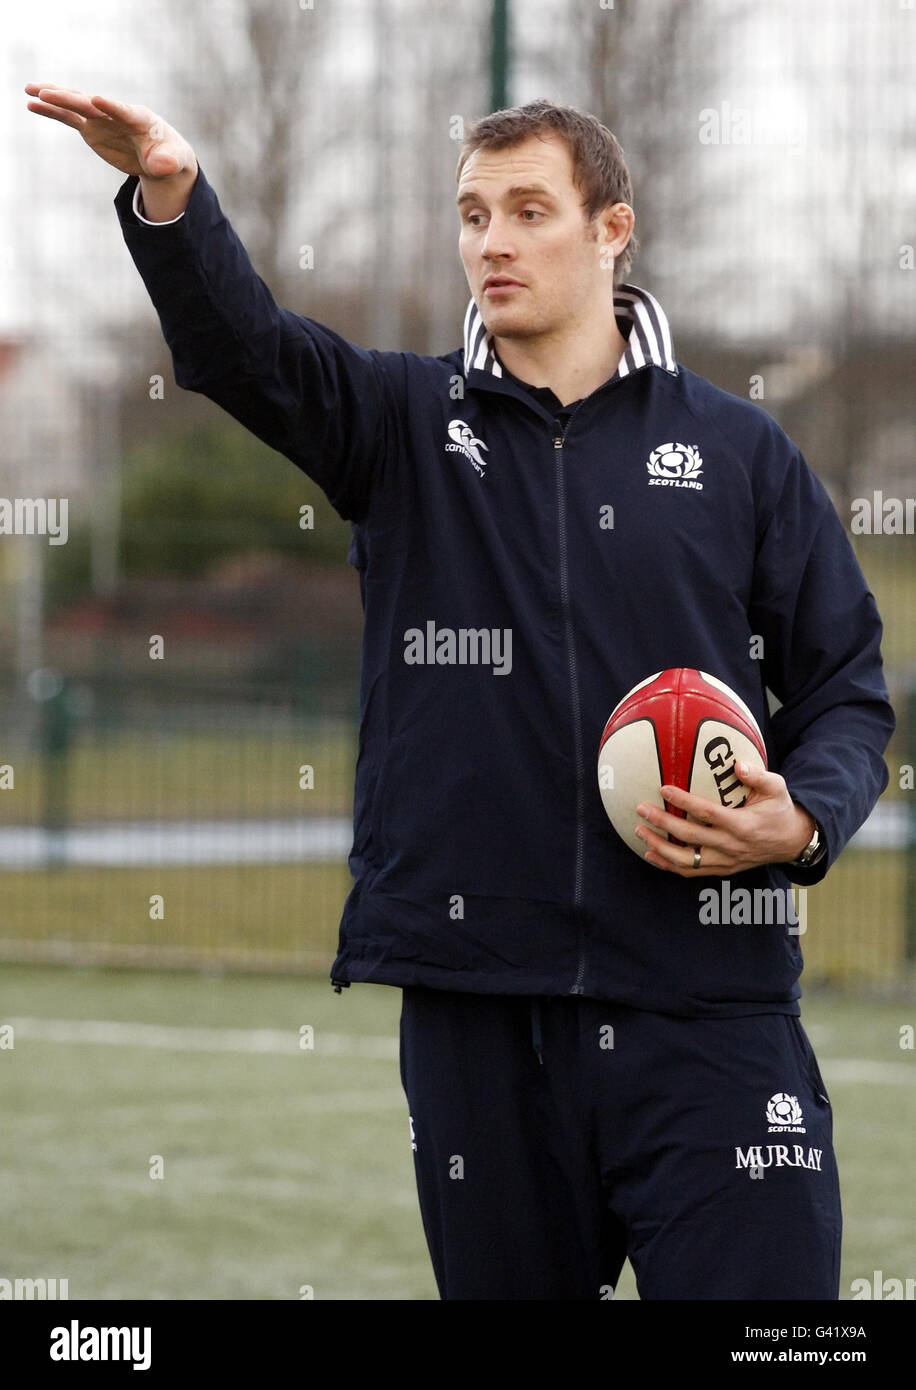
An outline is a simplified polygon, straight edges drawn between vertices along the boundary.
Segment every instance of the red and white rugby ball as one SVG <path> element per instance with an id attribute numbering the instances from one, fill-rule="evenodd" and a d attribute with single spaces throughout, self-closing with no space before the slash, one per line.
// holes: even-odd
<path id="1" fill-rule="evenodd" d="M 630 690 L 612 711 L 599 742 L 598 785 L 605 811 L 618 834 L 633 851 L 644 858 L 647 846 L 634 832 L 642 820 L 635 810 L 638 803 L 653 804 L 683 818 L 686 813 L 663 800 L 659 789 L 662 784 L 677 786 L 733 809 L 744 803 L 749 792 L 733 770 L 736 759 L 767 767 L 764 740 L 752 711 L 731 688 L 710 674 L 691 668 L 671 668 L 648 677 Z"/>

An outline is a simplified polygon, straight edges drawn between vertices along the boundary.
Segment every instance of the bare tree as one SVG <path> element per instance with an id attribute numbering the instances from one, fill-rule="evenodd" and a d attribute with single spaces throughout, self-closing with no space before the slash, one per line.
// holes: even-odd
<path id="1" fill-rule="evenodd" d="M 799 402 L 798 412 L 830 463 L 830 476 L 837 504 L 844 515 L 856 493 L 876 483 L 875 470 L 884 464 L 873 456 L 872 445 L 881 421 L 900 409 L 890 397 L 890 372 L 876 363 L 894 355 L 892 344 L 911 340 L 912 310 L 899 260 L 916 204 L 916 162 L 913 157 L 912 131 L 915 112 L 910 15 L 899 9 L 876 17 L 849 0 L 829 16 L 829 33 L 823 33 L 824 17 L 806 16 L 792 64 L 798 82 L 807 81 L 816 116 L 821 156 L 806 192 L 804 211 L 808 245 L 813 249 L 817 273 L 813 291 L 799 296 L 797 331 L 825 348 L 833 367 L 816 400 Z M 816 36 L 825 40 L 814 86 L 808 56 Z M 905 409 L 913 426 L 912 394 Z"/>
<path id="2" fill-rule="evenodd" d="M 416 94 L 410 177 L 416 188 L 416 214 L 423 227 L 422 262 L 424 293 L 410 295 L 412 318 L 417 325 L 420 344 L 426 351 L 441 353 L 460 344 L 462 317 L 469 293 L 459 261 L 457 245 L 459 226 L 455 202 L 455 171 L 464 129 L 488 109 L 488 0 L 468 0 L 431 9 L 421 0 L 412 0 L 419 41 L 412 45 L 411 85 Z"/>
<path id="3" fill-rule="evenodd" d="M 329 6 L 302 7 L 294 2 L 278 5 L 272 0 L 233 0 L 220 7 L 192 5 L 183 0 L 166 0 L 174 22 L 163 27 L 161 13 L 146 19 L 161 46 L 163 31 L 168 35 L 168 63 L 178 107 L 172 122 L 188 130 L 206 170 L 258 270 L 276 293 L 295 292 L 301 222 L 296 220 L 304 197 L 354 124 L 346 81 L 337 80 L 327 58 L 335 38 L 335 14 Z M 308 205 L 308 235 L 316 238 L 331 225 L 333 209 Z"/>
<path id="4" fill-rule="evenodd" d="M 666 285 L 677 277 L 677 245 L 697 227 L 704 194 L 694 173 L 699 154 L 698 116 L 717 66 L 717 51 L 723 39 L 722 26 L 729 30 L 746 7 L 734 6 L 729 16 L 711 27 L 705 0 L 619 0 L 605 6 L 594 0 L 570 0 L 569 5 L 539 7 L 539 22 L 535 23 L 529 7 L 516 27 L 520 65 L 530 85 L 539 79 L 551 89 L 543 94 L 581 106 L 597 116 L 621 140 L 633 180 L 639 252 L 632 278 L 665 294 Z"/>

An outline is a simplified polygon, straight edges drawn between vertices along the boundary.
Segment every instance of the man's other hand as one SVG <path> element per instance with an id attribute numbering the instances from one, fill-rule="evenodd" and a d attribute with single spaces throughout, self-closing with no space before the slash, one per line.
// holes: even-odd
<path id="1" fill-rule="evenodd" d="M 659 868 L 685 876 L 728 876 L 769 863 L 786 863 L 797 857 L 809 842 L 815 829 L 815 818 L 791 799 L 783 776 L 751 764 L 735 763 L 735 773 L 749 789 L 749 796 L 741 807 L 729 808 L 670 785 L 661 786 L 663 800 L 687 812 L 692 819 L 684 819 L 642 802 L 636 809 L 645 822 L 635 831 L 647 846 L 646 860 Z M 675 846 L 659 832 L 667 832 L 683 843 Z M 701 865 L 694 868 L 695 848 L 701 849 Z"/>

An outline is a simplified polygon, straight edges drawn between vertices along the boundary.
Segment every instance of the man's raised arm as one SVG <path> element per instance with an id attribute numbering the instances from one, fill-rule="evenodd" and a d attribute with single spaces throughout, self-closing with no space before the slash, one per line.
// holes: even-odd
<path id="1" fill-rule="evenodd" d="M 29 83 L 29 109 L 73 127 L 99 156 L 129 176 L 114 199 L 125 240 L 158 313 L 179 386 L 205 394 L 272 447 L 286 455 L 321 486 L 342 517 L 358 519 L 366 510 L 370 488 L 379 476 L 397 428 L 393 384 L 379 354 L 361 349 L 319 324 L 279 307 L 251 264 L 246 251 L 225 217 L 188 141 L 149 108 L 117 102 L 64 87 Z M 139 185 L 140 207 L 133 204 Z"/>

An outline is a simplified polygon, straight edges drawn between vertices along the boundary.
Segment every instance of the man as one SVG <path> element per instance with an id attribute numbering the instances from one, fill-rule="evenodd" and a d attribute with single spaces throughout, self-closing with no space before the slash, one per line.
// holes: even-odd
<path id="1" fill-rule="evenodd" d="M 591 116 L 543 102 L 488 116 L 468 134 L 457 175 L 461 257 L 472 294 L 462 348 L 441 358 L 364 350 L 277 305 L 250 265 L 187 141 L 146 109 L 31 83 L 30 109 L 76 127 L 90 146 L 129 176 L 115 199 L 125 239 L 159 313 L 180 386 L 203 392 L 316 479 L 352 527 L 365 619 L 351 889 L 332 975 L 337 988 L 365 980 L 402 986 L 401 1058 L 424 1227 L 443 1299 L 598 1299 L 610 1296 L 628 1255 L 643 1298 L 837 1298 L 841 1218 L 829 1099 L 799 1017 L 800 941 L 784 921 L 710 927 L 699 912 L 699 891 L 720 879 L 763 890 L 819 882 L 888 783 L 882 755 L 894 726 L 880 664 L 881 620 L 836 513 L 798 450 L 767 414 L 678 366 L 665 313 L 649 293 L 624 282 L 635 224 L 628 175 L 617 140 Z M 771 770 L 737 765 L 749 799 L 736 811 L 670 788 L 665 799 L 696 817 L 694 824 L 655 808 L 633 808 L 647 852 L 641 861 L 614 834 L 602 809 L 593 766 L 608 712 L 636 682 L 673 665 L 700 668 L 727 682 L 752 709 L 764 732 Z M 668 440 L 691 446 L 702 463 L 702 489 L 651 487 L 648 460 Z"/>

